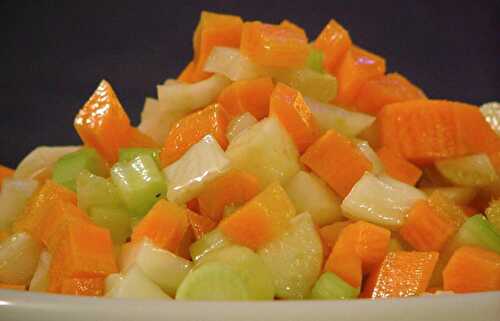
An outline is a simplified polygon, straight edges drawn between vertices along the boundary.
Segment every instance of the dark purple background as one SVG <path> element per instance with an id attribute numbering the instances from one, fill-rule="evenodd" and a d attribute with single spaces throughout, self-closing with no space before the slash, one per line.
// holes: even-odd
<path id="1" fill-rule="evenodd" d="M 20 1 L 0 2 L 0 102 L 3 113 L 0 119 L 0 163 L 14 167 L 26 153 L 38 145 L 74 144 L 79 141 L 72 127 L 73 117 L 102 78 L 109 79 L 136 125 L 145 96 L 155 96 L 155 85 L 169 77 L 175 77 L 191 58 L 191 37 L 201 9 L 239 14 L 245 19 L 278 22 L 286 18 L 306 28 L 310 39 L 314 38 L 332 16 L 346 27 L 357 44 L 386 57 L 389 71 L 399 71 L 424 89 L 430 97 L 452 99 L 476 104 L 500 98 L 500 1 L 366 1 L 236 1 L 100 1 L 41 1 L 25 4 Z"/>

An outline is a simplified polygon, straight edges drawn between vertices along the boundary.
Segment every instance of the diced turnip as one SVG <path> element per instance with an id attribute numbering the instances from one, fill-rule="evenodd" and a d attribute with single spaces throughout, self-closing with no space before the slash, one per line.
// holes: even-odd
<path id="1" fill-rule="evenodd" d="M 311 110 L 317 121 L 321 130 L 324 132 L 330 129 L 334 129 L 345 136 L 354 137 L 358 135 L 373 124 L 375 120 L 375 117 L 366 114 L 349 111 L 329 104 L 323 103 L 309 97 L 304 97 L 307 105 Z"/>
<path id="2" fill-rule="evenodd" d="M 231 161 L 234 168 L 246 171 L 258 177 L 263 187 L 274 181 L 278 181 L 284 183 L 299 171 L 300 167 L 298 159 L 298 152 L 293 142 L 288 134 L 277 119 L 273 117 L 269 117 L 262 120 L 243 132 L 230 143 L 227 149 L 226 154 Z"/>
<path id="3" fill-rule="evenodd" d="M 382 163 L 380 159 L 376 153 L 371 147 L 367 141 L 360 140 L 356 139 L 354 139 L 354 143 L 355 143 L 357 147 L 367 159 L 371 162 L 372 166 L 371 172 L 376 175 L 380 175 L 384 172 L 384 168 Z"/>
<path id="4" fill-rule="evenodd" d="M 48 274 L 51 261 L 52 257 L 48 251 L 43 251 L 40 256 L 35 272 L 29 286 L 29 291 L 46 292 L 48 288 L 49 282 Z"/>
<path id="5" fill-rule="evenodd" d="M 2 188 L 0 192 L 0 230 L 9 229 L 12 224 L 15 220 L 22 212 L 29 197 L 34 193 L 38 186 L 38 182 L 35 180 L 27 178 L 26 179 L 16 178 L 5 178 L 2 184 Z"/>
<path id="6" fill-rule="evenodd" d="M 0 283 L 15 284 L 20 284 L 27 285 L 34 274 L 38 263 L 42 247 L 40 243 L 35 240 L 27 233 L 15 233 L 0 243 Z"/>
<path id="7" fill-rule="evenodd" d="M 497 134 L 498 135 L 500 135 L 500 103 L 498 102 L 489 102 L 482 105 L 481 104 L 480 110 L 483 115 L 490 126 Z"/>
<path id="8" fill-rule="evenodd" d="M 240 133 L 249 128 L 257 123 L 257 120 L 251 113 L 247 112 L 231 120 L 227 128 L 227 133 L 226 135 L 229 141 L 231 141 L 235 139 Z"/>
<path id="9" fill-rule="evenodd" d="M 342 203 L 341 207 L 345 214 L 352 219 L 363 220 L 392 228 L 398 228 L 404 223 L 407 213 L 416 201 L 427 198 L 425 194 L 414 187 L 384 175 L 378 178 L 371 173 L 366 172 L 363 176 L 354 186 Z"/>
<path id="10" fill-rule="evenodd" d="M 122 271 L 127 271 L 132 266 L 138 266 L 148 278 L 162 288 L 169 295 L 174 296 L 177 289 L 180 284 L 192 267 L 192 262 L 178 256 L 168 251 L 155 246 L 147 239 L 129 246 L 131 247 L 122 253 Z"/>
<path id="11" fill-rule="evenodd" d="M 105 296 L 115 298 L 151 299 L 170 299 L 170 297 L 161 290 L 161 288 L 145 276 L 142 270 L 138 266 L 133 266 L 123 275 L 110 274 L 107 278 L 106 283 L 106 291 Z"/>
<path id="12" fill-rule="evenodd" d="M 42 176 L 46 178 L 50 176 L 52 167 L 59 158 L 69 153 L 75 152 L 81 148 L 81 146 L 55 146 L 51 147 L 47 146 L 39 146 L 29 153 L 17 166 L 14 176 L 16 178 L 32 178 Z"/>
<path id="13" fill-rule="evenodd" d="M 322 243 L 310 214 L 304 213 L 294 217 L 291 221 L 291 226 L 289 230 L 277 239 L 273 240 L 257 252 L 262 258 L 271 271 L 274 282 L 277 297 L 285 299 L 302 299 L 307 297 L 321 272 L 323 259 L 323 248 Z"/>
<path id="14" fill-rule="evenodd" d="M 290 179 L 288 183 L 284 186 L 298 213 L 309 212 L 311 215 L 316 225 L 323 226 L 329 224 L 342 218 L 341 208 L 340 210 L 341 199 L 319 178 L 313 174 L 303 171 L 299 171 L 295 176 Z"/>
<path id="15" fill-rule="evenodd" d="M 437 170 L 447 179 L 454 184 L 461 186 L 477 187 L 490 185 L 499 179 L 499 178 L 489 158 L 486 154 L 476 154 L 457 158 L 442 160 L 435 163 Z"/>
<path id="16" fill-rule="evenodd" d="M 226 47 L 214 47 L 212 50 L 205 64 L 204 70 L 206 71 L 223 75 L 233 81 L 258 78 L 259 76 L 263 75 L 263 70 L 252 62 L 251 62 L 249 58 L 241 54 L 238 49 Z"/>
<path id="17" fill-rule="evenodd" d="M 207 135 L 194 145 L 178 160 L 164 169 L 163 171 L 168 184 L 167 199 L 180 204 L 185 203 L 196 197 L 206 184 L 225 172 L 229 169 L 230 161 L 215 139 L 211 135 Z"/>

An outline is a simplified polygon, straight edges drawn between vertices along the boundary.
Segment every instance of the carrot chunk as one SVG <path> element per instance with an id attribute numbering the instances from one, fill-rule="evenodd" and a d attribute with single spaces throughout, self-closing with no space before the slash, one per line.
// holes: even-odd
<path id="1" fill-rule="evenodd" d="M 200 19 L 194 33 L 193 40 L 194 55 L 193 62 L 193 70 L 188 73 L 188 82 L 196 82 L 208 78 L 211 74 L 204 71 L 204 65 L 211 52 L 214 47 L 218 46 L 238 48 L 240 44 L 243 22 L 241 18 L 237 16 L 213 13 L 213 12 L 202 11 Z"/>
<path id="2" fill-rule="evenodd" d="M 198 197 L 198 202 L 201 214 L 218 223 L 222 219 L 224 208 L 228 205 L 236 205 L 243 204 L 251 199 L 259 193 L 260 188 L 258 179 L 254 176 L 243 171 L 237 170 L 232 170 L 227 173 L 217 178 L 206 186 Z"/>
<path id="3" fill-rule="evenodd" d="M 500 290 L 500 255 L 494 252 L 479 247 L 469 246 L 465 246 L 456 250 L 450 259 L 443 272 L 443 284 L 444 290 L 452 291 L 458 293 L 478 292 L 487 291 L 496 291 Z"/>
<path id="4" fill-rule="evenodd" d="M 26 286 L 25 285 L 9 284 L 4 283 L 0 283 L 0 289 L 16 290 L 20 291 L 24 291 L 26 290 Z"/>
<path id="5" fill-rule="evenodd" d="M 236 243 L 246 246 L 255 250 L 259 248 L 276 237 L 286 229 L 289 225 L 289 221 L 295 214 L 295 209 L 292 204 L 285 191 L 278 183 L 273 183 L 245 205 L 219 224 L 221 231 Z"/>
<path id="6" fill-rule="evenodd" d="M 166 139 L 160 154 L 160 158 L 163 168 L 179 159 L 191 146 L 195 144 L 205 136 L 211 134 L 218 142 L 221 147 L 225 149 L 228 143 L 225 133 L 228 123 L 228 118 L 220 104 L 212 104 L 201 110 L 191 114 L 183 118 L 173 125 Z"/>
<path id="7" fill-rule="evenodd" d="M 327 259 L 339 237 L 343 229 L 348 225 L 352 223 L 352 221 L 343 221 L 337 222 L 319 228 L 318 232 L 321 238 L 324 245 L 324 255 Z"/>
<path id="8" fill-rule="evenodd" d="M 474 106 L 462 103 L 440 100 L 413 100 L 384 106 L 378 116 L 377 120 L 379 131 L 379 136 L 381 144 L 397 152 L 409 161 L 422 165 L 430 164 L 437 160 L 445 158 L 456 157 L 474 153 L 494 153 L 500 151 L 500 140 L 484 119 L 478 108 Z"/>
<path id="9" fill-rule="evenodd" d="M 365 171 L 371 170 L 372 164 L 350 140 L 344 137 L 333 130 L 329 130 L 305 151 L 300 160 L 315 173 L 328 183 L 328 185 L 342 197 L 346 197 L 356 182 L 361 178 Z"/>
<path id="10" fill-rule="evenodd" d="M 279 24 L 280 27 L 284 27 L 299 33 L 303 34 L 303 35 L 306 39 L 307 37 L 305 30 L 298 25 L 286 19 Z"/>
<path id="11" fill-rule="evenodd" d="M 290 27 L 265 24 L 257 21 L 244 23 L 241 38 L 241 44 L 240 49 L 243 54 L 247 56 L 257 64 L 268 67 L 295 68 L 304 66 L 309 52 L 307 38 L 304 33 Z"/>
<path id="12" fill-rule="evenodd" d="M 418 181 L 422 175 L 422 170 L 413 164 L 409 162 L 404 158 L 397 153 L 386 147 L 381 147 L 377 152 L 377 154 L 382 163 L 384 168 L 388 175 L 394 178 L 410 185 L 415 185 Z"/>
<path id="13" fill-rule="evenodd" d="M 50 180 L 46 180 L 44 184 L 40 189 L 28 202 L 23 213 L 14 224 L 14 231 L 24 231 L 29 233 L 35 238 L 40 239 L 41 235 L 41 225 L 43 218 L 47 216 L 55 202 L 61 200 L 76 205 L 77 201 L 76 193 Z"/>
<path id="14" fill-rule="evenodd" d="M 3 181 L 5 178 L 10 177 L 14 175 L 14 170 L 5 166 L 1 165 L 0 166 L 0 189 L 1 191 Z"/>
<path id="15" fill-rule="evenodd" d="M 104 79 L 90 98 L 80 110 L 74 121 L 74 127 L 85 145 L 95 148 L 106 160 L 112 164 L 117 161 L 119 149 L 125 146 L 130 139 L 131 135 L 131 127 L 129 118 L 118 99 L 110 84 Z"/>
<path id="16" fill-rule="evenodd" d="M 371 273 L 365 285 L 362 296 L 366 298 L 384 298 L 405 297 L 418 295 L 426 291 L 439 254 L 436 252 L 416 252 L 398 251 L 396 252 L 389 252 L 383 261 L 376 270 Z"/>
<path id="17" fill-rule="evenodd" d="M 338 22 L 332 19 L 328 23 L 321 32 L 315 41 L 314 46 L 324 52 L 324 66 L 331 74 L 336 74 L 339 66 L 347 52 L 351 48 L 352 42 L 347 30 L 342 27 Z"/>
<path id="18" fill-rule="evenodd" d="M 218 98 L 218 101 L 222 106 L 229 116 L 230 118 L 234 118 L 246 112 L 250 112 L 253 116 L 259 120 L 267 116 L 269 112 L 269 105 L 271 93 L 273 91 L 274 85 L 270 77 L 264 77 L 262 78 L 236 81 L 230 85 L 224 88 Z"/>
<path id="19" fill-rule="evenodd" d="M 124 146 L 122 147 L 127 148 L 156 148 L 160 147 L 151 137 L 143 133 L 133 126 L 131 129 L 130 138 L 129 142 Z"/>
<path id="20" fill-rule="evenodd" d="M 160 199 L 134 229 L 131 238 L 132 242 L 140 241 L 145 238 L 149 238 L 156 246 L 170 251 L 176 254 L 187 231 L 189 225 L 188 218 L 188 210 L 168 201 Z"/>
<path id="21" fill-rule="evenodd" d="M 361 87 L 354 104 L 357 111 L 377 115 L 377 114 L 383 106 L 393 103 L 426 98 L 425 94 L 417 87 L 404 77 L 398 73 L 391 73 L 367 81 Z"/>
<path id="22" fill-rule="evenodd" d="M 67 278 L 62 281 L 61 289 L 60 293 L 64 294 L 82 296 L 102 296 L 104 292 L 104 288 L 105 284 L 104 279 L 105 278 L 100 277 L 96 278 Z"/>
<path id="23" fill-rule="evenodd" d="M 337 95 L 333 103 L 343 106 L 349 107 L 353 105 L 355 99 L 364 83 L 371 79 L 375 78 L 384 74 L 386 67 L 385 59 L 377 55 L 355 46 L 352 46 L 346 54 L 339 66 L 336 74 L 339 85 Z"/>
<path id="24" fill-rule="evenodd" d="M 320 129 L 311 111 L 305 102 L 300 92 L 281 83 L 278 83 L 272 93 L 270 100 L 270 115 L 276 116 L 287 130 L 294 141 L 300 153 L 304 152 L 320 135 Z"/>
<path id="25" fill-rule="evenodd" d="M 186 83 L 193 83 L 194 81 L 194 77 L 195 65 L 193 61 L 192 61 L 186 65 L 186 66 L 182 71 L 177 78 L 178 81 Z"/>
<path id="26" fill-rule="evenodd" d="M 188 211 L 187 217 L 192 231 L 194 235 L 197 240 L 199 239 L 205 234 L 209 232 L 215 228 L 217 224 L 209 218 L 205 216 L 201 215 L 198 214 L 192 211 Z"/>

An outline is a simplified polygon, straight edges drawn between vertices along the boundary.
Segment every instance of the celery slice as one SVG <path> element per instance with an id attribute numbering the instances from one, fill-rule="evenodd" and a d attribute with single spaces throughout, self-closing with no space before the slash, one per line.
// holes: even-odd
<path id="1" fill-rule="evenodd" d="M 111 170 L 111 177 L 112 181 L 117 187 L 122 200 L 130 212 L 133 218 L 139 218 L 145 215 L 158 200 L 165 197 L 167 187 L 162 173 L 159 169 L 156 163 L 150 155 L 141 155 L 128 162 L 119 162 L 114 165 Z"/>
<path id="2" fill-rule="evenodd" d="M 458 231 L 452 242 L 457 248 L 466 245 L 476 245 L 495 252 L 500 253 L 500 234 L 496 232 L 495 227 L 482 215 L 478 214 L 468 218 Z"/>
<path id="3" fill-rule="evenodd" d="M 124 243 L 131 233 L 131 227 L 130 218 L 128 213 L 125 209 L 121 208 L 99 207 L 91 207 L 88 212 L 89 216 L 94 223 L 102 227 L 106 228 L 110 231 L 112 239 L 114 244 L 120 244 Z"/>
<path id="4" fill-rule="evenodd" d="M 288 85 L 293 88 L 297 89 L 302 95 L 307 96 L 326 103 L 334 99 L 337 94 L 337 79 L 333 76 L 327 73 L 321 73 L 308 68 L 301 68 L 303 69 L 287 70 L 280 70 L 271 72 L 271 73 L 275 79 Z"/>
<path id="5" fill-rule="evenodd" d="M 109 180 L 99 176 L 94 175 L 84 169 L 78 176 L 76 182 L 76 186 L 78 206 L 85 211 L 88 211 L 90 207 L 108 207 L 115 208 L 122 207 L 125 205 L 122 201 L 118 190 L 116 186 L 112 184 Z"/>
<path id="6" fill-rule="evenodd" d="M 324 272 L 320 277 L 312 289 L 311 298 L 319 300 L 336 300 L 353 299 L 358 297 L 360 293 L 360 288 L 355 288 L 350 285 L 335 274 L 330 272 Z"/>
<path id="7" fill-rule="evenodd" d="M 306 66 L 311 69 L 315 71 L 320 73 L 324 73 L 323 63 L 324 57 L 324 56 L 323 52 L 313 47 L 312 46 L 308 57 L 306 62 Z"/>
<path id="8" fill-rule="evenodd" d="M 489 158 L 486 154 L 477 154 L 462 157 L 437 161 L 435 165 L 438 171 L 448 180 L 452 183 L 461 186 L 477 187 L 489 185 L 498 180 L 498 176 Z"/>
<path id="9" fill-rule="evenodd" d="M 138 266 L 133 266 L 125 275 L 115 274 L 109 275 L 106 280 L 106 296 L 116 298 L 153 299 L 170 299 L 170 297 L 163 292 L 160 287 L 150 280 L 148 278 Z"/>
<path id="10" fill-rule="evenodd" d="M 159 165 L 159 149 L 151 148 L 121 148 L 119 151 L 119 161 L 124 162 L 129 162 L 136 157 L 142 155 L 147 155 L 151 156 Z"/>
<path id="11" fill-rule="evenodd" d="M 104 176 L 107 174 L 104 162 L 95 149 L 89 148 L 83 148 L 77 151 L 67 154 L 61 157 L 55 164 L 53 169 L 52 178 L 55 182 L 60 184 L 76 192 L 76 181 L 77 177 L 82 170 L 87 170 L 92 173 L 97 175 Z"/>
<path id="12" fill-rule="evenodd" d="M 193 260 L 195 262 L 199 261 L 202 257 L 211 252 L 215 250 L 233 244 L 219 229 L 214 229 L 195 242 L 190 246 L 190 253 Z"/>

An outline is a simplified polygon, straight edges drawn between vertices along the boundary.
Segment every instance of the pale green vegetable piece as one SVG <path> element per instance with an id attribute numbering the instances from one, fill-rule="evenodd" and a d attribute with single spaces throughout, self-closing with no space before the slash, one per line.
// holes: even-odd
<path id="1" fill-rule="evenodd" d="M 217 73 L 225 76 L 233 81 L 252 79 L 258 78 L 264 74 L 264 69 L 251 62 L 249 58 L 241 54 L 239 50 L 235 48 L 223 47 L 214 47 L 211 52 L 205 63 L 204 70 L 208 72 Z"/>
<path id="2" fill-rule="evenodd" d="M 489 102 L 482 105 L 481 104 L 480 110 L 483 115 L 490 126 L 497 134 L 498 135 L 500 135 L 500 103 L 498 102 Z"/>
<path id="3" fill-rule="evenodd" d="M 217 228 L 205 234 L 200 239 L 193 243 L 190 247 L 190 253 L 193 260 L 195 262 L 199 261 L 203 256 L 217 249 L 234 244 Z"/>
<path id="4" fill-rule="evenodd" d="M 3 180 L 2 187 L 0 193 L 0 230 L 9 229 L 14 221 L 21 215 L 29 198 L 31 197 L 38 187 L 38 181 L 27 178 L 14 178 L 8 177 Z"/>
<path id="5" fill-rule="evenodd" d="M 301 68 L 303 69 L 287 70 L 283 70 L 275 71 L 271 73 L 276 80 L 284 83 L 289 86 L 298 90 L 301 94 L 326 103 L 333 100 L 337 94 L 337 79 L 333 76 L 327 73 L 321 73 L 309 68 Z"/>
<path id="6" fill-rule="evenodd" d="M 122 201 L 117 187 L 111 183 L 108 179 L 98 176 L 84 170 L 78 176 L 76 182 L 76 187 L 78 206 L 85 211 L 87 211 L 92 207 L 102 207 L 119 208 L 124 206 L 124 202 Z"/>
<path id="7" fill-rule="evenodd" d="M 124 208 L 114 207 L 91 207 L 88 211 L 89 216 L 93 222 L 97 225 L 105 228 L 109 230 L 114 244 L 119 244 L 117 245 L 124 243 L 131 234 L 131 226 L 130 217 L 128 213 Z"/>
<path id="8" fill-rule="evenodd" d="M 311 298 L 318 300 L 338 300 L 353 299 L 358 297 L 360 293 L 360 288 L 355 288 L 350 285 L 335 274 L 330 272 L 324 272 L 320 277 L 312 289 Z"/>
<path id="9" fill-rule="evenodd" d="M 41 244 L 26 233 L 15 233 L 0 243 L 0 283 L 26 285 L 28 284 L 36 270 L 40 254 L 42 249 Z"/>
<path id="10" fill-rule="evenodd" d="M 39 146 L 29 153 L 18 165 L 14 174 L 14 178 L 33 178 L 45 171 L 50 170 L 58 159 L 67 154 L 79 150 L 82 146 Z"/>
<path id="11" fill-rule="evenodd" d="M 170 299 L 170 297 L 161 290 L 161 288 L 145 276 L 142 270 L 138 267 L 134 266 L 127 271 L 125 275 L 120 275 L 112 274 L 107 277 L 106 284 L 106 291 L 105 296 L 115 298 L 146 299 Z"/>
<path id="12" fill-rule="evenodd" d="M 437 161 L 435 165 L 438 171 L 448 180 L 454 184 L 460 186 L 477 187 L 489 185 L 498 180 L 498 176 L 489 158 L 486 154 L 476 154 L 467 156 Z"/>
<path id="13" fill-rule="evenodd" d="M 236 117 L 229 122 L 227 129 L 227 133 L 226 135 L 229 141 L 231 141 L 235 139 L 240 133 L 256 124 L 257 120 L 251 113 L 247 112 L 237 117 Z"/>
<path id="14" fill-rule="evenodd" d="M 470 203 L 474 199 L 478 193 L 478 189 L 471 187 L 431 187 L 427 188 L 420 188 L 428 196 L 432 195 L 434 192 L 438 192 L 446 197 L 458 205 L 466 205 Z"/>
<path id="15" fill-rule="evenodd" d="M 51 254 L 47 251 L 43 251 L 40 256 L 37 267 L 32 279 L 31 279 L 29 287 L 29 291 L 46 292 L 48 288 L 49 282 L 49 276 L 48 276 L 50 265 L 52 258 Z"/>

